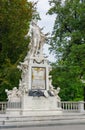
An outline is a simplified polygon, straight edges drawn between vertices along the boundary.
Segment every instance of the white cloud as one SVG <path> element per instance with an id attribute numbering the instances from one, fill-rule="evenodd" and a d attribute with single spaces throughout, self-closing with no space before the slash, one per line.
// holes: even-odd
<path id="1" fill-rule="evenodd" d="M 39 0 L 38 6 L 39 5 L 38 9 L 40 10 L 47 11 L 49 8 L 48 0 Z"/>

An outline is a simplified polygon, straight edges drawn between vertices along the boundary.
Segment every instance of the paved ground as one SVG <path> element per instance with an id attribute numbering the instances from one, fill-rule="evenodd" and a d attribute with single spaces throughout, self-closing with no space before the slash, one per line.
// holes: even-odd
<path id="1" fill-rule="evenodd" d="M 37 127 L 33 127 L 19 128 L 12 128 L 4 129 L 0 129 L 1 130 L 85 130 L 85 125 L 62 125 L 60 126 L 51 126 Z"/>

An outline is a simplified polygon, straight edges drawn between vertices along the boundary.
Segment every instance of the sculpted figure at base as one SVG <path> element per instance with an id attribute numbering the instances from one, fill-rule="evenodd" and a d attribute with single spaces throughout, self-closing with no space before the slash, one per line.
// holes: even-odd
<path id="1" fill-rule="evenodd" d="M 8 101 L 11 101 L 9 102 L 14 101 L 16 101 L 14 102 L 18 101 L 18 98 L 19 100 L 21 96 L 21 92 L 15 87 L 14 86 L 13 90 L 10 90 L 6 89 L 5 92 L 7 93 Z"/>
<path id="2" fill-rule="evenodd" d="M 24 93 L 28 93 L 28 89 L 26 84 L 23 80 L 19 80 L 19 90 L 23 96 Z"/>
<path id="3" fill-rule="evenodd" d="M 49 86 L 50 92 L 52 96 L 56 96 L 56 97 L 59 102 L 61 100 L 59 96 L 58 95 L 60 91 L 60 87 L 56 87 L 58 88 L 56 89 L 55 90 L 52 84 L 52 80 L 50 76 L 49 82 Z"/>
<path id="4" fill-rule="evenodd" d="M 22 71 L 21 76 L 21 80 L 19 80 L 19 89 L 21 92 L 23 94 L 28 92 L 28 90 L 26 82 L 28 74 L 28 68 L 29 70 L 28 61 L 26 59 L 24 62 L 20 62 L 20 65 L 17 66 L 18 69 Z"/>
<path id="5" fill-rule="evenodd" d="M 56 96 L 58 101 L 62 101 L 61 100 L 58 94 L 59 94 L 60 90 L 60 87 L 56 87 L 58 88 L 53 92 L 55 92 L 55 96 Z"/>

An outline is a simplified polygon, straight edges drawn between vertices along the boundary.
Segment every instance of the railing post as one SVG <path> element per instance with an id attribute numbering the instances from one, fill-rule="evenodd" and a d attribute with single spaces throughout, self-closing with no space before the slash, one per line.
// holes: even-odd
<path id="1" fill-rule="evenodd" d="M 79 101 L 78 104 L 78 110 L 80 113 L 84 112 L 84 101 Z"/>

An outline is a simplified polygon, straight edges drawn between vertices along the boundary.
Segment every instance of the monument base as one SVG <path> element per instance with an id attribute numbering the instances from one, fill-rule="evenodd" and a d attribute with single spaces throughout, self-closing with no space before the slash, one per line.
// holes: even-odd
<path id="1" fill-rule="evenodd" d="M 16 116 L 16 115 L 31 116 L 48 116 L 57 115 L 61 115 L 62 113 L 61 105 L 60 102 L 57 101 L 56 97 L 52 96 L 54 97 L 50 97 L 46 98 L 42 96 L 40 97 L 36 97 L 24 95 L 22 99 L 22 104 L 20 109 L 16 108 L 17 109 L 9 109 L 8 107 L 7 112 L 7 114 Z"/>
<path id="2" fill-rule="evenodd" d="M 6 115 L 11 116 L 31 116 L 29 117 L 34 116 L 51 116 L 62 115 L 62 109 L 61 108 L 57 108 L 57 109 L 46 110 L 42 109 L 44 110 L 35 109 L 37 110 L 33 110 L 23 109 L 25 110 L 19 109 L 7 109 L 6 111 Z"/>
<path id="3" fill-rule="evenodd" d="M 23 99 L 22 100 L 22 113 L 21 111 L 22 115 L 33 116 L 43 116 L 54 115 L 58 115 L 62 114 L 62 111 L 60 102 L 57 101 L 56 97 L 50 97 L 46 98 L 42 96 L 40 97 L 35 97 L 24 95 Z"/>
<path id="4" fill-rule="evenodd" d="M 22 111 L 22 115 L 27 116 L 50 116 L 61 115 L 62 113 L 63 112 L 59 109 L 55 109 L 57 110 L 33 110 L 35 111 L 29 110 L 24 110 Z"/>

